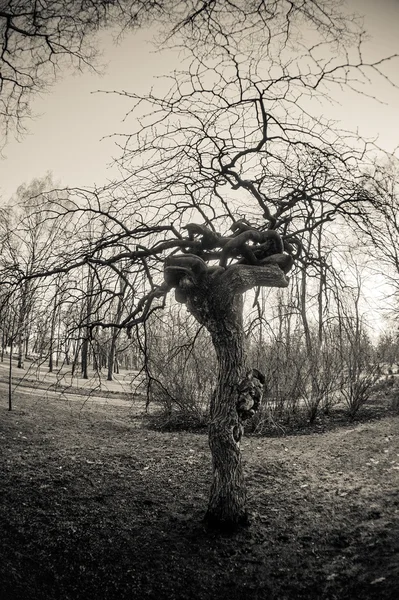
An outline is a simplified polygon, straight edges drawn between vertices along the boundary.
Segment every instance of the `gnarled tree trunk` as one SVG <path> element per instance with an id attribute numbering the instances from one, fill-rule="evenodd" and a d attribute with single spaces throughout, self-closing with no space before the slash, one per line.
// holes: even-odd
<path id="1" fill-rule="evenodd" d="M 248 522 L 245 480 L 242 465 L 240 446 L 242 431 L 243 414 L 251 411 L 240 411 L 240 404 L 243 398 L 242 385 L 247 375 L 245 339 L 243 325 L 243 292 L 259 284 L 285 287 L 288 281 L 278 267 L 267 267 L 259 268 L 243 265 L 239 265 L 214 276 L 205 277 L 193 287 L 192 282 L 187 281 L 187 288 L 180 284 L 179 294 L 183 288 L 187 307 L 197 320 L 207 328 L 210 333 L 216 351 L 219 370 L 217 384 L 211 404 L 211 416 L 209 430 L 209 444 L 211 449 L 213 474 L 210 496 L 206 519 L 210 524 L 226 528 L 232 528 Z"/>
<path id="2" fill-rule="evenodd" d="M 213 475 L 210 498 L 206 518 L 209 523 L 226 528 L 233 528 L 248 521 L 245 483 L 241 459 L 240 442 L 243 430 L 243 422 L 254 415 L 259 406 L 263 394 L 264 376 L 255 369 L 248 371 L 246 363 L 245 340 L 243 328 L 243 293 L 257 286 L 285 287 L 289 284 L 285 275 L 293 265 L 293 256 L 284 252 L 286 248 L 292 253 L 292 244 L 285 244 L 275 230 L 259 231 L 243 220 L 235 221 L 231 228 L 233 235 L 226 238 L 206 226 L 192 223 L 185 226 L 190 238 L 182 243 L 190 248 L 191 253 L 171 254 L 164 261 L 164 291 L 175 287 L 175 297 L 178 302 L 184 303 L 199 323 L 206 327 L 210 333 L 218 359 L 218 378 L 211 405 L 211 417 L 209 429 L 209 442 L 212 455 Z M 219 260 L 219 266 L 208 266 L 208 261 Z M 219 252 L 209 252 L 216 248 L 222 248 Z M 238 261 L 229 265 L 229 258 Z"/>
<path id="3" fill-rule="evenodd" d="M 245 374 L 245 343 L 242 321 L 242 302 L 235 302 L 222 318 L 212 323 L 211 332 L 213 343 L 216 350 L 219 368 L 217 384 L 211 408 L 211 420 L 209 428 L 209 442 L 212 456 L 213 472 L 213 478 L 208 509 L 206 517 L 209 522 L 218 525 L 238 524 L 247 522 L 245 481 L 241 461 L 240 443 L 241 433 L 241 426 L 237 409 L 239 398 L 239 385 Z"/>

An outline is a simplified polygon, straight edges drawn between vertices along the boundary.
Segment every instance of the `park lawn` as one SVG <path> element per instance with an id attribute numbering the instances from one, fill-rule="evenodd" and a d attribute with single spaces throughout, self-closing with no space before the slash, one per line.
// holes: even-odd
<path id="1" fill-rule="evenodd" d="M 234 535 L 211 532 L 202 523 L 210 482 L 210 459 L 205 432 L 160 432 L 142 427 L 142 404 L 136 403 L 98 405 L 77 396 L 74 401 L 15 393 L 15 410 L 8 413 L 5 392 L 0 392 L 0 599 L 5 600 L 134 600 L 215 599 L 314 600 L 399 599 L 399 417 L 392 415 L 320 433 L 269 438 L 247 437 L 243 442 L 252 526 Z"/>

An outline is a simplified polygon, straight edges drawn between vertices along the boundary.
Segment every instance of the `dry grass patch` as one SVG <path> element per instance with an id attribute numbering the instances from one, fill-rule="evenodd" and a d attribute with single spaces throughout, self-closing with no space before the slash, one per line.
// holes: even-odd
<path id="1" fill-rule="evenodd" d="M 16 395 L 15 412 L 0 412 L 1 478 L 0 597 L 5 600 L 48 600 L 199 599 L 265 599 L 396 600 L 399 583 L 399 418 L 393 416 L 320 434 L 272 438 L 246 437 L 243 444 L 253 525 L 234 536 L 223 536 L 207 530 L 202 524 L 209 486 L 210 460 L 205 433 L 149 431 L 141 426 L 142 404 L 112 404 L 112 399 L 102 405 L 79 398 L 73 401 Z"/>

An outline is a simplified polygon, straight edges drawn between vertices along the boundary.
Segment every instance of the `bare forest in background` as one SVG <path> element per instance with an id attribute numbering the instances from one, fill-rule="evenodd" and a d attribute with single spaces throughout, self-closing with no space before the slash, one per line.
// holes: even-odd
<path id="1" fill-rule="evenodd" d="M 13 364 L 14 374 L 29 378 L 40 372 L 57 373 L 65 384 L 94 377 L 100 381 L 123 378 L 132 394 L 138 392 L 147 408 L 151 403 L 160 409 L 164 427 L 198 427 L 208 423 L 210 400 L 216 384 L 217 363 L 208 332 L 196 322 L 179 303 L 170 298 L 162 311 L 154 312 L 142 327 L 133 327 L 127 336 L 124 324 L 141 292 L 130 285 L 127 262 L 122 258 L 113 274 L 92 264 L 83 264 L 72 272 L 56 273 L 44 279 L 29 277 L 37 272 L 45 272 L 66 249 L 80 244 L 79 230 L 90 231 L 92 224 L 87 214 L 73 214 L 68 197 L 63 202 L 69 208 L 64 220 L 59 218 L 59 192 L 46 192 L 56 187 L 49 175 L 19 188 L 11 204 L 1 209 L 1 263 L 5 271 L 26 280 L 10 297 L 6 284 L 2 286 L 0 311 L 1 363 Z M 386 204 L 376 205 L 364 217 L 364 231 L 335 223 L 325 225 L 310 237 L 308 242 L 314 254 L 300 263 L 288 289 L 282 291 L 258 289 L 245 295 L 245 331 L 250 363 L 266 374 L 266 391 L 262 407 L 249 426 L 249 430 L 260 433 L 280 430 L 299 419 L 312 424 L 319 415 L 330 415 L 335 407 L 344 408 L 347 418 L 352 419 L 373 393 L 381 389 L 395 389 L 399 362 L 398 336 L 395 326 L 396 306 L 394 269 L 398 234 L 393 218 L 397 205 L 392 166 L 384 174 L 384 186 L 392 185 L 389 212 Z M 369 312 L 370 285 L 382 264 L 386 265 L 385 282 L 391 285 L 389 297 L 382 299 L 379 313 Z M 376 333 L 373 327 L 373 314 L 385 317 L 386 326 Z M 348 244 L 336 245 L 338 227 L 346 229 Z M 93 239 L 104 234 L 104 230 L 91 232 Z M 48 194 L 43 215 L 42 193 Z M 366 228 L 373 221 L 373 229 Z"/>

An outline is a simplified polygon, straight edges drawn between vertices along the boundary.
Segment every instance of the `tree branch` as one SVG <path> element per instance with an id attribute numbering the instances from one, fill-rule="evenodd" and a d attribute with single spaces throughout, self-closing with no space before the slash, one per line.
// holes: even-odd
<path id="1" fill-rule="evenodd" d="M 288 287 L 289 281 L 285 274 L 277 265 L 255 266 L 249 265 L 237 264 L 231 266 L 219 276 L 218 281 L 221 287 L 222 293 L 229 293 L 233 292 L 234 294 L 243 293 L 255 287 L 276 287 L 283 288 Z"/>

